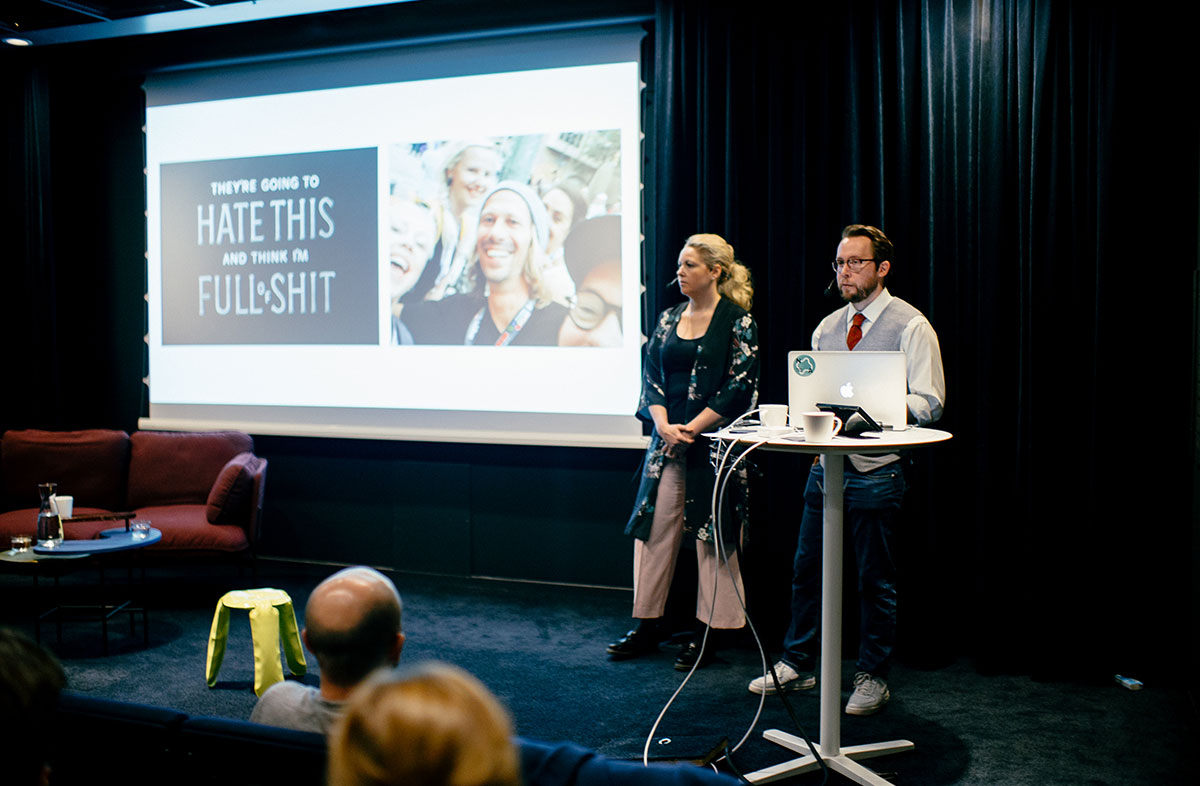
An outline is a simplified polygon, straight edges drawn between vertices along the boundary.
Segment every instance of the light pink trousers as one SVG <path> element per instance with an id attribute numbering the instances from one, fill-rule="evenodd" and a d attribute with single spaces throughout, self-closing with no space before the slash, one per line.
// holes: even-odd
<path id="1" fill-rule="evenodd" d="M 634 592 L 633 617 L 644 619 L 658 618 L 663 615 L 683 535 L 685 492 L 685 461 L 668 459 L 664 464 L 659 484 L 649 540 L 634 540 Z M 730 546 L 725 546 L 729 567 L 721 560 L 715 544 L 697 541 L 698 588 L 696 618 L 714 628 L 735 629 L 745 625 L 745 616 L 739 597 L 745 597 L 736 551 Z"/>

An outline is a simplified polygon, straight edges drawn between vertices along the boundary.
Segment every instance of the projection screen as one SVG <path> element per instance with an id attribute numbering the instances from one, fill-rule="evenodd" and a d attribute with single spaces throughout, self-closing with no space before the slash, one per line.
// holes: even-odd
<path id="1" fill-rule="evenodd" d="M 157 73 L 146 79 L 146 151 L 149 414 L 141 428 L 240 428 L 252 433 L 472 442 L 639 447 L 644 443 L 634 412 L 640 383 L 641 314 L 641 29 L 631 27 L 447 44 L 435 44 Z"/>

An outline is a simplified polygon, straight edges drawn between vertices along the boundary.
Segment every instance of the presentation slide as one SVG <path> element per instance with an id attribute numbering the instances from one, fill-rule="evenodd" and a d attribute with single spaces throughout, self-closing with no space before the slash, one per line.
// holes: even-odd
<path id="1" fill-rule="evenodd" d="M 371 344 L 377 340 L 377 228 L 375 223 L 377 156 L 373 148 L 230 160 L 167 164 L 161 165 L 163 345 L 292 344 Z M 260 172 L 294 172 L 303 174 L 257 177 Z"/>
<path id="2" fill-rule="evenodd" d="M 636 60 L 445 77 L 148 105 L 146 126 L 150 415 L 143 427 L 234 426 L 257 432 L 551 444 L 641 445 L 641 427 L 633 417 L 640 385 L 640 81 Z"/>

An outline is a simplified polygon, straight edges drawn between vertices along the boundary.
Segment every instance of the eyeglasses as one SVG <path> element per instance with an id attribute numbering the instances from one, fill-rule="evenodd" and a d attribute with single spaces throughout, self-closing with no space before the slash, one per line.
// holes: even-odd
<path id="1" fill-rule="evenodd" d="M 839 258 L 832 261 L 832 267 L 835 273 L 840 272 L 843 266 L 847 267 L 852 272 L 857 272 L 861 271 L 867 262 L 875 262 L 876 258 L 850 259 L 844 260 Z"/>
<path id="2" fill-rule="evenodd" d="M 622 317 L 622 308 L 610 304 L 594 291 L 584 290 L 577 293 L 575 303 L 569 313 L 570 320 L 582 330 L 593 330 L 604 320 L 610 311 L 616 314 L 619 323 Z"/>

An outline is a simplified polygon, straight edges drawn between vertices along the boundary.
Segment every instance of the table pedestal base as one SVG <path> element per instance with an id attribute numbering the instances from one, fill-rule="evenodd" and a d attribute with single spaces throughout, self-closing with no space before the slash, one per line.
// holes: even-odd
<path id="1" fill-rule="evenodd" d="M 828 767 L 855 782 L 872 786 L 889 786 L 890 782 L 854 761 L 913 749 L 915 745 L 907 740 L 841 747 L 841 705 L 842 596 L 844 455 L 833 453 L 824 456 L 825 477 L 822 546 L 822 583 L 820 693 L 820 742 L 815 746 Z M 749 782 L 768 782 L 815 769 L 820 766 L 803 739 L 778 730 L 767 730 L 763 737 L 803 756 L 799 758 L 747 775 Z"/>
<path id="2" fill-rule="evenodd" d="M 890 782 L 867 768 L 858 764 L 855 760 L 866 759 L 915 749 L 915 744 L 907 740 L 896 740 L 887 742 L 865 744 L 843 748 L 831 755 L 825 752 L 820 744 L 815 745 L 828 768 L 857 783 L 869 786 L 891 786 Z M 749 774 L 745 777 L 752 783 L 768 783 L 808 772 L 819 768 L 819 764 L 811 754 L 807 743 L 800 737 L 773 729 L 764 732 L 764 738 L 797 753 L 804 754 L 800 758 L 787 761 Z"/>
<path id="3" fill-rule="evenodd" d="M 820 444 L 790 441 L 785 437 L 770 442 L 765 449 L 804 454 L 821 454 L 825 460 L 822 535 L 822 566 L 820 696 L 820 743 L 815 747 L 828 767 L 855 782 L 875 786 L 889 786 L 888 781 L 855 761 L 914 749 L 914 744 L 906 739 L 841 748 L 841 722 L 842 584 L 844 497 L 844 457 L 851 454 L 878 455 L 951 439 L 948 432 L 917 428 L 883 433 L 875 440 L 850 440 L 839 437 L 828 443 Z M 820 766 L 803 739 L 777 730 L 767 730 L 763 737 L 803 756 L 750 774 L 745 778 L 752 783 L 766 783 L 815 769 Z M 745 436 L 722 430 L 716 436 L 723 440 L 748 441 Z"/>

